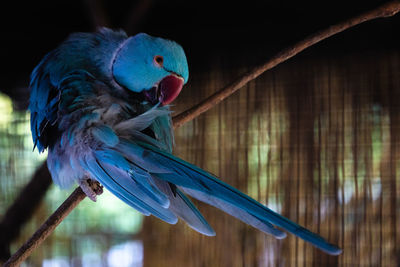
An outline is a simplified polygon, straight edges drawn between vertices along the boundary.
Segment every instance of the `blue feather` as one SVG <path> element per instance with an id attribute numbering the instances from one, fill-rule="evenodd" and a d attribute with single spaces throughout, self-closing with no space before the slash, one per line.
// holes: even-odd
<path id="1" fill-rule="evenodd" d="M 199 232 L 205 235 L 210 236 L 214 236 L 215 232 L 205 219 L 200 212 L 190 200 L 189 198 L 184 195 L 180 189 L 173 185 L 167 182 L 161 180 L 154 176 L 154 182 L 160 189 L 163 192 L 169 197 L 170 201 L 170 210 L 185 221 L 190 227 Z"/>
<path id="2" fill-rule="evenodd" d="M 92 135 L 99 141 L 110 147 L 113 147 L 119 143 L 119 139 L 118 137 L 112 129 L 108 126 L 104 125 L 99 125 L 101 126 L 92 127 Z"/>
<path id="3" fill-rule="evenodd" d="M 189 193 L 194 190 L 226 202 L 233 207 L 238 208 L 246 212 L 251 216 L 259 220 L 266 225 L 267 228 L 270 228 L 272 224 L 276 225 L 309 242 L 329 254 L 336 255 L 341 254 L 341 249 L 334 245 L 328 243 L 321 237 L 315 234 L 264 206 L 231 186 L 217 179 L 212 175 L 193 165 L 158 149 L 141 142 L 139 145 L 147 149 L 152 156 L 147 158 L 153 158 L 157 161 L 170 168 L 173 173 L 164 173 L 155 175 L 159 178 L 174 184 L 180 186 Z M 278 237 L 283 237 L 278 231 Z M 194 197 L 199 196 L 198 194 L 193 194 Z M 202 201 L 205 197 L 199 197 Z"/>
<path id="4" fill-rule="evenodd" d="M 118 181 L 131 178 L 134 182 L 138 184 L 138 187 L 141 187 L 144 192 L 151 198 L 155 200 L 158 204 L 167 209 L 169 205 L 169 199 L 155 187 L 154 188 L 151 176 L 148 172 L 143 169 L 138 167 L 132 163 L 130 163 L 119 153 L 110 149 L 106 149 L 104 150 L 98 150 L 94 152 L 95 157 L 98 161 L 115 167 L 126 172 L 123 177 L 115 177 L 114 180 Z M 128 187 L 130 183 L 128 180 Z"/>
<path id="5" fill-rule="evenodd" d="M 95 174 L 96 178 L 109 190 L 118 196 L 123 201 L 142 212 L 150 213 L 164 221 L 174 225 L 177 221 L 177 217 L 172 212 L 158 204 L 154 199 L 147 195 L 143 190 L 139 184 L 135 182 L 118 169 L 106 163 L 102 163 L 92 158 L 87 158 L 86 161 L 87 170 Z"/>
<path id="6" fill-rule="evenodd" d="M 111 192 L 123 201 L 146 216 L 150 216 L 151 212 L 141 205 L 140 202 L 138 203 L 128 194 L 123 190 L 121 188 L 117 183 L 113 183 L 109 176 L 97 163 L 92 161 L 86 162 L 81 162 L 81 166 L 87 171 L 91 173 Z"/>
<path id="7" fill-rule="evenodd" d="M 192 228 L 201 233 L 208 236 L 215 236 L 216 233 L 204 218 L 199 211 L 190 200 L 187 196 L 186 196 L 178 189 L 176 189 L 175 203 L 174 208 L 175 213 L 185 220 Z M 179 201 L 182 204 L 178 204 Z M 190 212 L 187 211 L 189 208 Z"/>

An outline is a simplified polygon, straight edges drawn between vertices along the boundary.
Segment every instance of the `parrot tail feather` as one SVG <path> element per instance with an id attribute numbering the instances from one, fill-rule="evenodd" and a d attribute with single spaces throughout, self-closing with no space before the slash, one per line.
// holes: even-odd
<path id="1" fill-rule="evenodd" d="M 176 185 L 190 195 L 200 200 L 212 205 L 257 228 L 266 233 L 271 234 L 278 238 L 284 238 L 286 234 L 272 226 L 274 225 L 278 226 L 312 244 L 327 253 L 333 255 L 338 255 L 343 251 L 336 246 L 329 243 L 320 236 L 289 220 L 229 185 L 221 181 L 211 174 L 193 165 L 159 149 L 145 143 L 136 143 L 145 150 L 147 160 L 152 161 L 170 169 L 171 173 L 157 173 L 156 176 L 160 179 Z"/>
<path id="2" fill-rule="evenodd" d="M 187 188 L 182 188 L 183 191 L 189 195 L 199 200 L 215 207 L 248 224 L 260 230 L 265 233 L 273 236 L 278 239 L 282 239 L 286 237 L 286 233 L 276 228 L 268 222 L 261 220 L 255 216 L 251 215 L 245 211 L 233 205 L 228 202 L 204 193 L 200 191 L 194 190 Z"/>
<path id="3" fill-rule="evenodd" d="M 205 219 L 200 212 L 187 196 L 178 188 L 172 184 L 159 179 L 153 175 L 154 179 L 158 187 L 162 191 L 169 197 L 170 201 L 170 205 L 169 209 L 176 215 L 182 219 L 193 229 L 202 234 L 209 236 L 215 236 L 215 232 Z"/>
<path id="4" fill-rule="evenodd" d="M 178 221 L 177 217 L 181 218 L 193 229 L 207 236 L 214 236 L 215 232 L 189 198 L 185 196 L 183 192 L 174 185 L 162 180 L 158 179 L 155 174 L 151 174 L 141 166 L 131 161 L 129 157 L 117 150 L 117 148 L 125 152 L 144 151 L 138 147 L 134 149 L 121 139 L 120 145 L 114 148 L 106 147 L 95 151 L 90 156 L 86 156 L 81 162 L 82 167 L 87 171 L 106 188 L 123 201 L 145 215 L 153 215 L 168 223 L 174 224 Z M 151 165 L 143 165 L 151 170 L 156 171 L 166 172 L 169 170 L 156 168 Z"/>
<path id="5" fill-rule="evenodd" d="M 176 224 L 178 220 L 176 216 L 167 208 L 165 208 L 156 201 L 141 184 L 137 182 L 125 171 L 104 161 L 100 161 L 93 157 L 87 156 L 81 165 L 90 173 L 106 188 L 123 201 L 140 212 L 147 216 L 151 214 L 168 223 L 172 224 Z"/>

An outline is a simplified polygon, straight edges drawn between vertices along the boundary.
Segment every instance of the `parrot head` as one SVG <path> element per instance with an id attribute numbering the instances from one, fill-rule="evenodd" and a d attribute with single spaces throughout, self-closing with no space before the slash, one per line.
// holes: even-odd
<path id="1" fill-rule="evenodd" d="M 151 36 L 144 33 L 141 33 L 127 39 L 116 52 L 112 65 L 112 73 L 114 78 L 118 84 L 134 92 L 143 94 L 146 100 L 153 104 L 159 103 L 162 105 L 166 105 L 172 102 L 179 94 L 183 86 L 187 81 L 189 76 L 187 60 L 182 47 L 175 42 L 168 40 Z"/>

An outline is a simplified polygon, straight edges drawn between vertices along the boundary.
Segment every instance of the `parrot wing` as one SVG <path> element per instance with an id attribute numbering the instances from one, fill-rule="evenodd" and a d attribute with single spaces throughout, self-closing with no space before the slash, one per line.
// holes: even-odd
<path id="1" fill-rule="evenodd" d="M 85 156 L 81 161 L 81 166 L 105 187 L 115 195 L 126 203 L 139 211 L 145 215 L 151 214 L 168 223 L 174 224 L 178 221 L 177 217 L 182 218 L 190 226 L 197 231 L 203 234 L 211 236 L 216 234 L 214 231 L 191 201 L 182 193 L 180 189 L 169 183 L 156 177 L 140 166 L 126 158 L 119 152 L 110 147 L 95 151 L 90 155 Z M 159 172 L 161 168 L 157 167 L 153 170 Z M 160 171 L 165 172 L 165 170 Z"/>
<path id="2" fill-rule="evenodd" d="M 221 181 L 209 173 L 193 165 L 159 149 L 152 145 L 141 141 L 137 142 L 126 140 L 120 140 L 120 143 L 115 147 L 126 159 L 134 161 L 141 166 L 158 179 L 175 185 L 184 192 L 199 200 L 214 206 L 258 229 L 277 238 L 283 238 L 287 235 L 280 230 L 276 229 L 273 225 L 278 226 L 312 244 L 318 248 L 329 254 L 336 255 L 341 253 L 341 249 L 327 242 L 323 238 L 273 211 L 229 185 Z M 166 171 L 152 171 L 151 166 L 162 166 Z"/>
<path id="3" fill-rule="evenodd" d="M 43 152 L 48 147 L 52 145 L 60 134 L 59 129 L 58 121 L 61 115 L 65 115 L 72 112 L 78 108 L 84 98 L 93 94 L 92 90 L 95 79 L 90 73 L 84 70 L 78 69 L 68 72 L 61 76 L 57 74 L 62 69 L 67 67 L 57 62 L 57 53 L 53 51 L 45 56 L 32 73 L 30 87 L 31 89 L 29 109 L 31 113 L 31 128 L 34 147 L 38 148 L 39 152 Z"/>
<path id="4" fill-rule="evenodd" d="M 56 129 L 52 127 L 57 119 L 58 89 L 50 80 L 50 74 L 46 70 L 46 62 L 51 62 L 52 53 L 48 53 L 43 59 L 39 65 L 32 71 L 30 89 L 31 87 L 30 102 L 29 109 L 31 113 L 31 128 L 34 145 L 41 152 L 46 148 L 51 141 L 49 139 L 50 137 L 49 132 Z"/>
<path id="5" fill-rule="evenodd" d="M 32 123 L 33 135 L 39 150 L 43 150 L 52 143 L 49 138 L 59 138 L 59 144 L 52 150 L 58 150 L 58 145 L 62 147 L 61 154 L 72 149 L 79 150 L 82 145 L 82 135 L 86 135 L 87 143 L 90 147 L 85 147 L 81 153 L 72 153 L 72 158 L 58 159 L 49 163 L 50 170 L 54 169 L 53 179 L 60 184 L 71 175 L 75 168 L 66 173 L 67 178 L 63 179 L 60 174 L 60 166 L 77 161 L 83 170 L 123 201 L 143 214 L 147 216 L 151 214 L 168 223 L 175 224 L 179 217 L 185 221 L 194 229 L 203 234 L 211 236 L 216 234 L 191 201 L 174 185 L 159 179 L 151 174 L 150 170 L 155 173 L 171 171 L 159 165 L 147 164 L 141 159 L 130 159 L 122 154 L 116 147 L 123 149 L 132 147 L 117 135 L 127 130 L 132 131 L 128 135 L 136 139 L 164 149 L 169 149 L 163 143 L 141 132 L 151 125 L 157 132 L 165 128 L 163 120 L 156 121 L 158 117 L 168 117 L 170 112 L 167 107 L 159 108 L 153 108 L 148 111 L 117 124 L 115 132 L 107 123 L 116 113 L 121 114 L 120 104 L 103 105 L 99 110 L 98 101 L 114 102 L 97 94 L 107 86 L 96 79 L 89 73 L 83 70 L 76 70 L 66 74 L 55 87 L 50 81 L 49 75 L 44 75 L 43 69 L 38 69 L 34 73 L 31 102 Z M 56 135 L 51 131 L 59 131 Z M 99 111 L 104 108 L 104 112 Z"/>
<path id="6" fill-rule="evenodd" d="M 146 152 L 142 147 L 136 146 L 131 142 L 118 136 L 125 128 L 129 128 L 130 132 L 129 136 L 155 146 L 164 147 L 157 140 L 142 133 L 154 120 L 157 116 L 169 114 L 169 110 L 162 108 L 154 108 L 114 127 L 114 129 L 106 125 L 93 125 L 84 130 L 95 140 L 87 142 L 93 146 L 86 153 L 78 154 L 80 166 L 95 179 L 116 196 L 129 205 L 145 215 L 153 215 L 170 224 L 174 224 L 178 221 L 178 217 L 182 218 L 190 227 L 203 234 L 210 236 L 216 235 L 214 231 L 191 201 L 185 196 L 181 190 L 174 185 L 156 177 L 155 174 L 164 173 L 173 173 L 169 169 L 155 162 L 150 162 L 138 155 Z M 72 137 L 69 142 L 74 143 L 78 137 Z M 129 120 L 132 127 L 125 126 Z M 75 130 L 82 130 L 75 127 Z"/>

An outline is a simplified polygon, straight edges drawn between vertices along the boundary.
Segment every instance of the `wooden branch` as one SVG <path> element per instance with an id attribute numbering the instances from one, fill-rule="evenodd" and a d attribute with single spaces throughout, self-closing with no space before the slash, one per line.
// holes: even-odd
<path id="1" fill-rule="evenodd" d="M 34 250 L 37 247 L 47 238 L 64 219 L 68 214 L 87 196 L 83 192 L 79 186 L 73 192 L 61 205 L 45 222 L 21 248 L 2 266 L 4 267 L 19 266 Z"/>
<path id="2" fill-rule="evenodd" d="M 254 68 L 249 72 L 192 108 L 174 117 L 173 122 L 174 129 L 193 119 L 213 107 L 249 82 L 268 70 L 283 62 L 309 47 L 333 35 L 366 21 L 383 17 L 389 17 L 394 15 L 400 11 L 400 1 L 392 1 L 372 10 L 316 33 L 312 35 L 292 46 L 282 51 L 263 64 Z M 50 235 L 61 221 L 87 196 L 82 191 L 79 186 L 70 196 L 49 218 L 23 246 L 6 262 L 4 266 L 17 266 L 29 256 L 33 251 L 37 247 Z"/>
<path id="3" fill-rule="evenodd" d="M 334 35 L 361 23 L 378 18 L 394 16 L 400 9 L 400 1 L 393 1 L 382 5 L 377 8 L 327 28 L 309 36 L 303 40 L 283 50 L 264 63 L 254 68 L 233 82 L 207 98 L 198 104 L 174 117 L 174 127 L 178 127 L 187 122 L 192 120 L 218 104 L 226 98 L 266 71 L 291 58 L 311 46 Z"/>
<path id="4" fill-rule="evenodd" d="M 39 205 L 44 197 L 46 192 L 52 184 L 52 180 L 46 163 L 43 163 L 36 171 L 28 184 L 26 184 L 12 204 L 2 217 L 0 224 L 0 262 L 4 262 L 11 256 L 10 251 L 10 244 L 19 234 L 23 225 L 29 220 L 31 216 Z"/>

